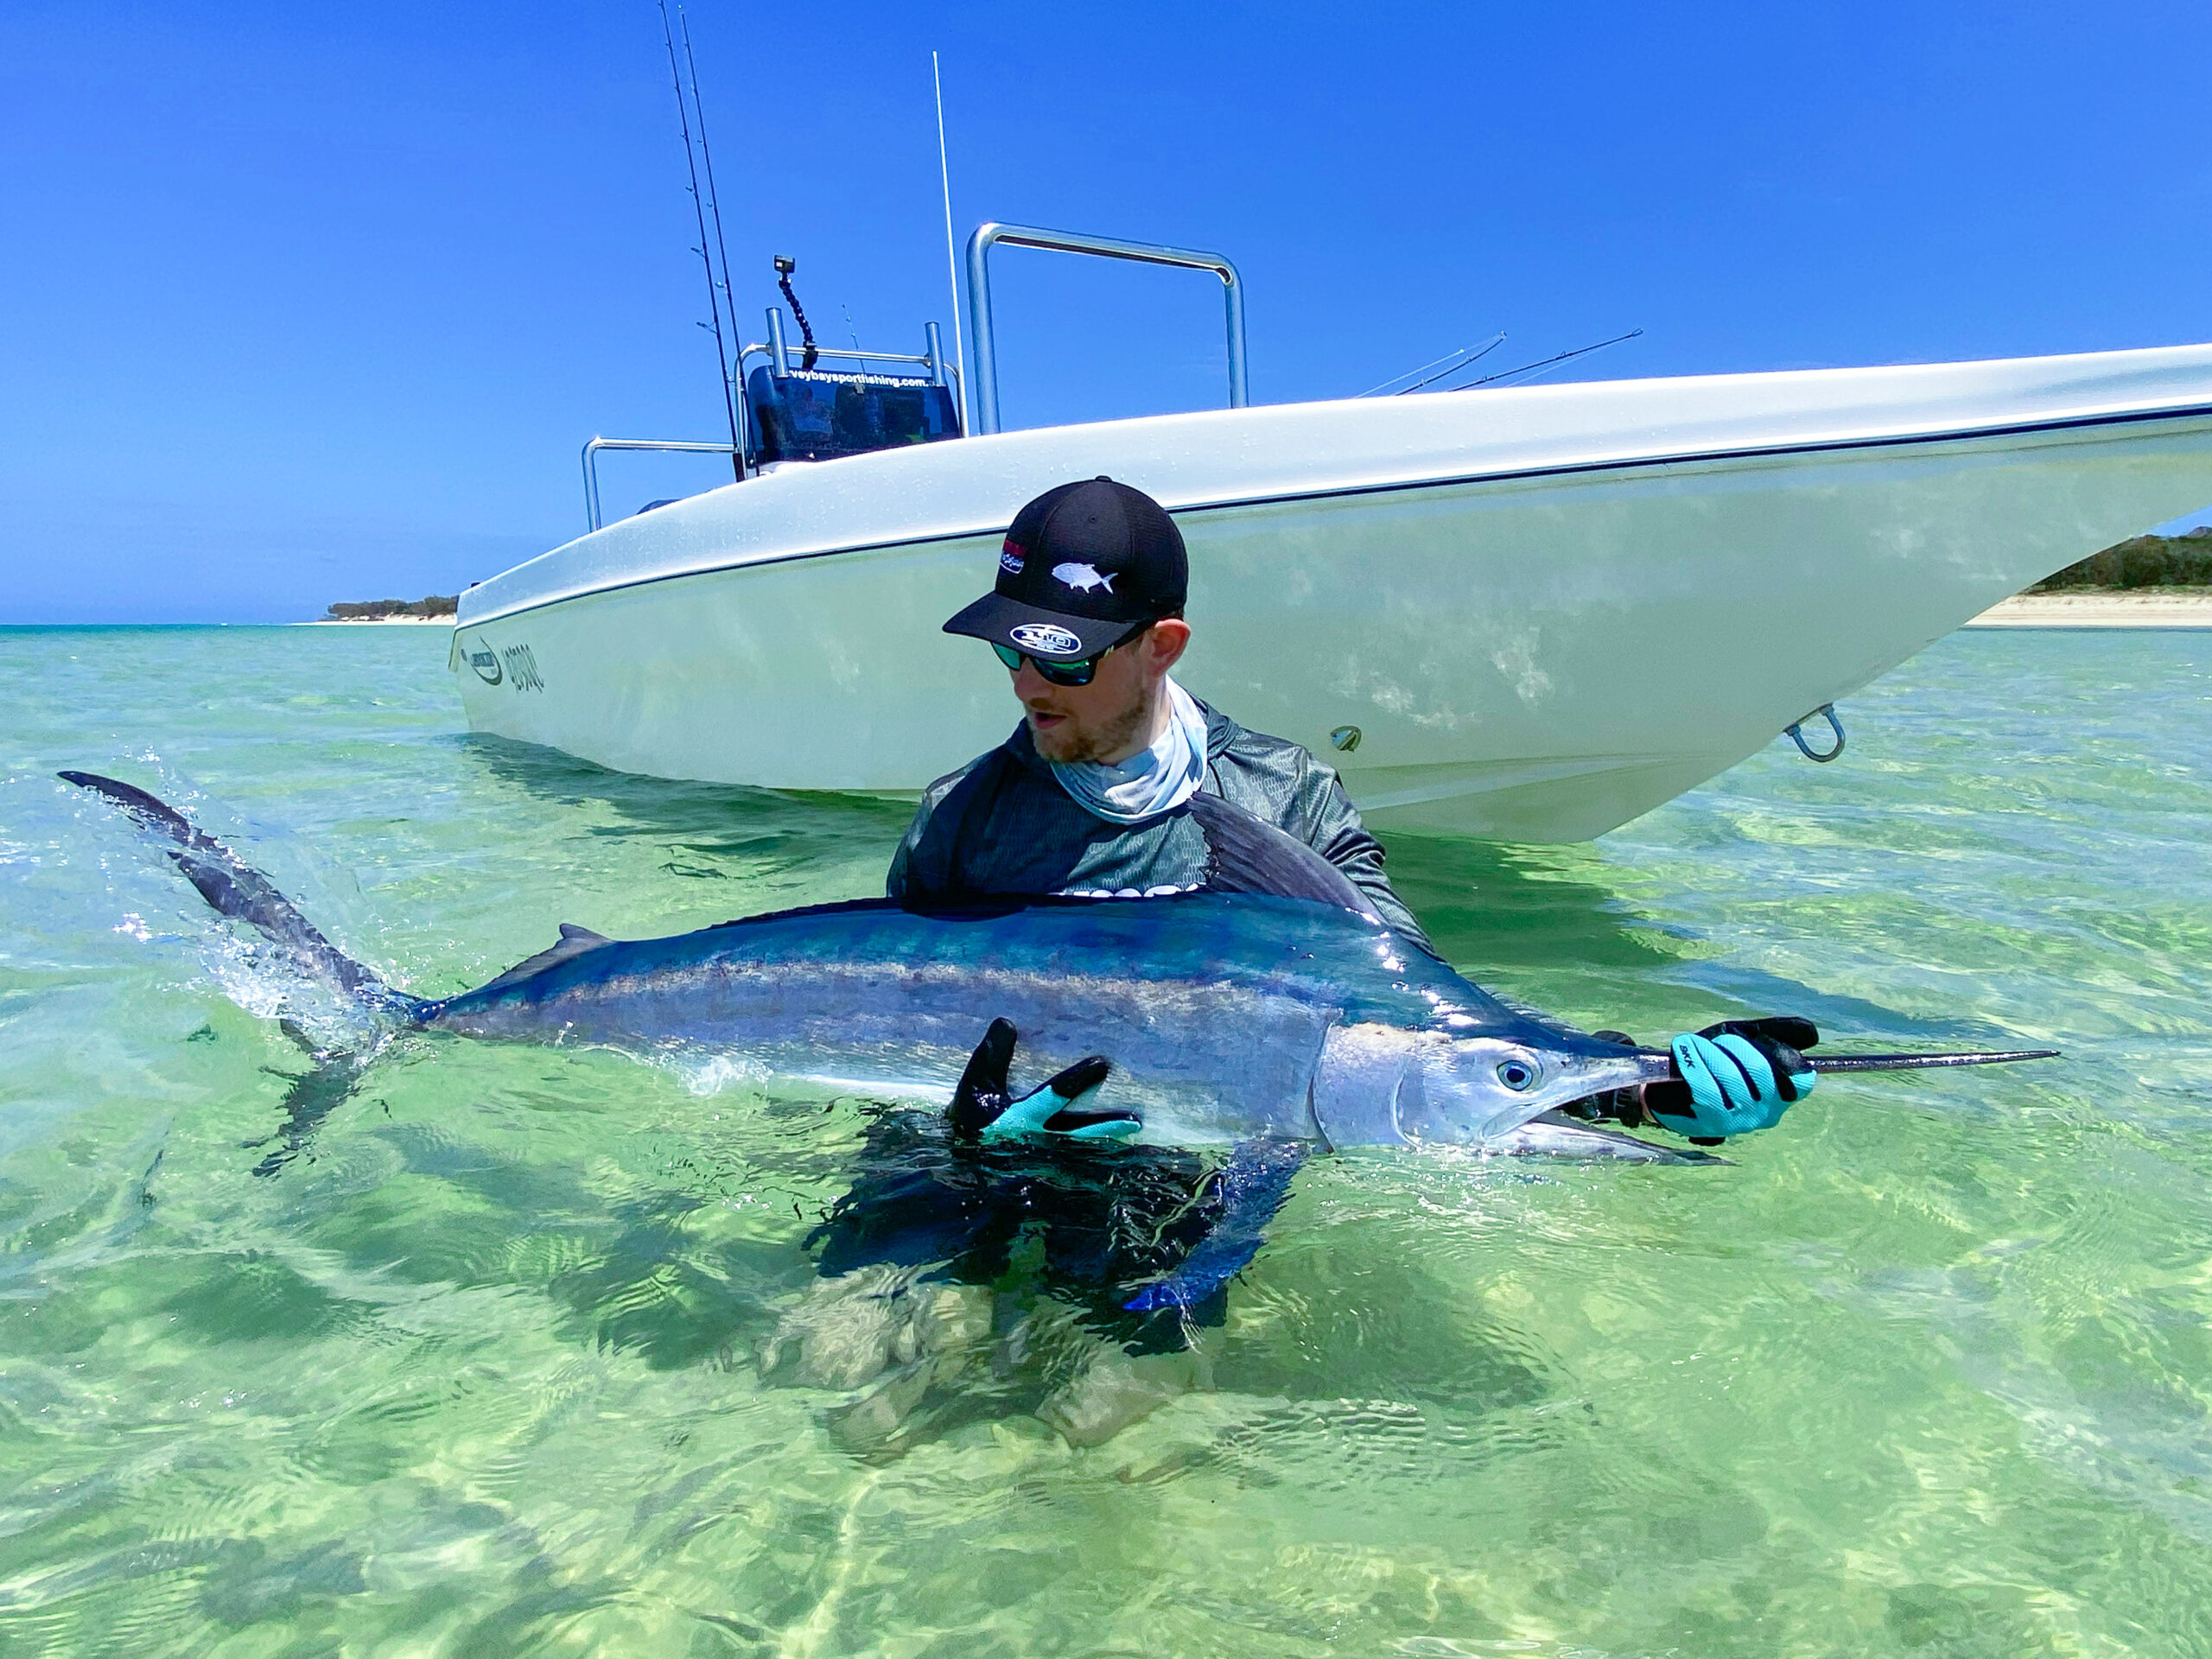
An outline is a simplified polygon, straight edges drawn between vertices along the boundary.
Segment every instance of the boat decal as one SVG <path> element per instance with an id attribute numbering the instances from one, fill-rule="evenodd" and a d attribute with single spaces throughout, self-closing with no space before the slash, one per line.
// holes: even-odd
<path id="1" fill-rule="evenodd" d="M 1008 637 L 1015 644 L 1027 650 L 1052 656 L 1068 656 L 1080 650 L 1082 642 L 1077 636 L 1064 629 L 1045 624 L 1022 624 L 1010 629 Z"/>
<path id="2" fill-rule="evenodd" d="M 1067 563 L 1056 566 L 1052 573 L 1054 578 L 1074 591 L 1085 592 L 1102 588 L 1109 594 L 1113 594 L 1111 574 L 1102 575 L 1090 563 Z"/>
<path id="3" fill-rule="evenodd" d="M 503 672 L 497 655 L 483 643 L 480 637 L 476 645 L 468 652 L 467 661 L 480 679 L 488 685 L 497 686 L 502 683 Z"/>
<path id="4" fill-rule="evenodd" d="M 544 683 L 538 671 L 531 647 L 526 644 L 506 647 L 501 653 L 506 678 L 518 692 L 544 690 Z"/>

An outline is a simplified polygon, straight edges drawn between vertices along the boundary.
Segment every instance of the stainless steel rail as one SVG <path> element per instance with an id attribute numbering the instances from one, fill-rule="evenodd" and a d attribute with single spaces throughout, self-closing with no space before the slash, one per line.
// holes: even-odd
<path id="1" fill-rule="evenodd" d="M 1131 260 L 1136 262 L 1214 271 L 1224 284 L 1230 407 L 1249 405 L 1242 285 L 1235 266 L 1222 255 L 1086 234 L 987 221 L 970 236 L 967 251 L 971 334 L 976 355 L 976 430 L 980 435 L 1000 431 L 988 263 L 989 249 L 999 244 Z"/>
<path id="2" fill-rule="evenodd" d="M 929 370 L 928 384 L 950 386 L 955 395 L 956 409 L 959 404 L 960 379 L 958 368 L 941 353 L 911 354 L 817 346 L 817 358 L 835 358 L 848 361 L 918 365 Z M 789 361 L 778 365 L 778 341 L 772 338 L 769 341 L 748 343 L 742 347 L 738 357 L 738 385 L 741 391 L 744 378 L 744 365 L 748 359 L 760 356 L 779 375 L 790 372 Z M 926 324 L 931 346 L 939 345 L 938 324 Z M 779 334 L 779 328 L 772 324 L 772 334 Z M 794 354 L 785 346 L 786 358 Z"/>
<path id="3" fill-rule="evenodd" d="M 603 527 L 595 466 L 596 454 L 601 450 L 645 451 L 733 454 L 741 454 L 737 446 L 724 442 L 613 439 L 594 436 L 583 446 L 582 457 L 588 526 L 593 531 Z"/>

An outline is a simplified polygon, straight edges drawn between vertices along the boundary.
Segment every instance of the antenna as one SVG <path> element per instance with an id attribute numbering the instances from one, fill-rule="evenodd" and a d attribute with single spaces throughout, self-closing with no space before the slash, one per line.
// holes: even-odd
<path id="1" fill-rule="evenodd" d="M 961 324 L 961 308 L 951 210 L 938 53 L 931 51 L 940 156 L 940 164 L 948 256 L 948 272 L 951 293 L 951 312 L 956 340 L 956 362 L 963 404 L 961 412 L 963 434 L 971 431 L 967 405 L 968 391 Z"/>
<path id="2" fill-rule="evenodd" d="M 697 119 L 700 154 L 706 175 L 708 202 L 713 222 L 721 273 L 720 287 L 728 308 L 733 339 L 737 335 L 737 322 L 734 294 L 703 110 L 699 91 L 687 15 L 679 3 L 678 10 L 686 65 L 690 75 L 691 104 Z M 734 415 L 735 396 L 728 384 L 733 374 L 724 355 L 726 401 Z M 741 481 L 743 476 L 741 455 L 733 456 L 734 469 Z M 733 445 L 740 443 L 733 421 Z M 722 344 L 717 335 L 718 350 Z"/>
<path id="3" fill-rule="evenodd" d="M 704 263 L 713 320 L 709 326 L 715 342 L 718 372 L 734 449 L 741 448 L 734 402 L 731 394 L 728 360 L 721 324 L 721 306 L 715 279 L 713 259 L 707 248 L 706 207 L 699 189 L 697 157 L 693 148 L 690 118 L 676 58 L 673 32 L 665 0 L 658 0 L 672 81 L 678 104 L 680 124 L 683 138 L 699 237 L 698 251 Z M 742 457 L 734 457 L 734 463 L 741 479 Z"/>

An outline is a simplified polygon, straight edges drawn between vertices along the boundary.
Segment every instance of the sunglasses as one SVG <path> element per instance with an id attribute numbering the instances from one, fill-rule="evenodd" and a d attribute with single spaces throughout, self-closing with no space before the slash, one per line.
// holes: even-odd
<path id="1" fill-rule="evenodd" d="M 1026 658 L 1048 683 L 1071 688 L 1090 684 L 1102 658 L 1141 633 L 1150 624 L 1141 624 L 1131 632 L 1092 656 L 1072 661 L 1057 661 L 1043 658 L 995 641 L 991 643 L 991 648 L 1008 671 L 1018 672 Z"/>

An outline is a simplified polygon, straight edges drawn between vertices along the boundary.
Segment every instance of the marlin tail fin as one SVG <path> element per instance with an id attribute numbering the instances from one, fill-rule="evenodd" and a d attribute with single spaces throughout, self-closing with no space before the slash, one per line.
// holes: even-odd
<path id="1" fill-rule="evenodd" d="M 413 1017 L 418 1001 L 385 984 L 370 969 L 344 955 L 267 878 L 157 798 L 125 782 L 80 771 L 62 771 L 59 775 L 66 781 L 94 792 L 124 811 L 139 826 L 170 843 L 162 849 L 218 913 L 246 922 L 270 940 L 288 949 L 308 972 L 374 1011 Z"/>

